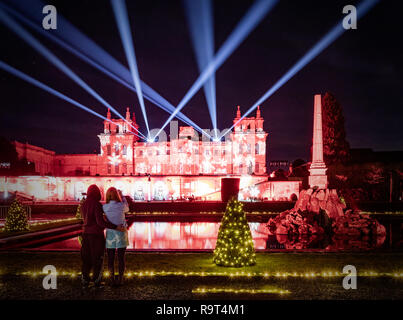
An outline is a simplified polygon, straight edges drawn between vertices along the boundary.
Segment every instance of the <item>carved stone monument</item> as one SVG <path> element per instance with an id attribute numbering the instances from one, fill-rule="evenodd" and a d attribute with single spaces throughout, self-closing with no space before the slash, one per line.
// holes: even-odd
<path id="1" fill-rule="evenodd" d="M 328 185 L 327 175 L 326 174 L 327 168 L 323 160 L 323 148 L 322 125 L 322 116 L 321 99 L 321 95 L 319 94 L 314 96 L 314 115 L 313 138 L 312 161 L 310 167 L 309 185 L 311 189 L 316 186 L 321 189 L 326 189 Z"/>

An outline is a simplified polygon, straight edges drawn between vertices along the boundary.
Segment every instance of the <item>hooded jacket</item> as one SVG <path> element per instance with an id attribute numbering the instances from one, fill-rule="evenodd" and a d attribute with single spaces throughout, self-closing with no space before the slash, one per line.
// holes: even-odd
<path id="1" fill-rule="evenodd" d="M 118 227 L 116 225 L 111 223 L 104 218 L 102 205 L 100 202 L 101 198 L 101 194 L 99 188 L 94 184 L 88 187 L 87 193 L 87 197 L 82 206 L 83 226 L 83 233 L 88 234 L 96 234 L 103 235 L 104 229 L 107 228 L 111 229 L 115 229 Z"/>

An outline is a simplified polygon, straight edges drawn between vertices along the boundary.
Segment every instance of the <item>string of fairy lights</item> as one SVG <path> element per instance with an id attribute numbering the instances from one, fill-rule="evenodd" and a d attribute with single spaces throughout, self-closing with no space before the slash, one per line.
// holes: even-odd
<path id="1" fill-rule="evenodd" d="M 210 288 L 202 287 L 198 287 L 194 289 L 193 288 L 192 293 L 201 294 L 221 293 L 242 294 L 278 294 L 282 295 L 291 293 L 289 290 L 279 289 L 280 288 L 261 289 L 244 289 L 222 288 L 215 288 L 217 287 Z"/>
<path id="2" fill-rule="evenodd" d="M 250 272 L 242 271 L 231 272 L 219 271 L 208 272 L 178 271 L 161 271 L 144 270 L 140 271 L 125 271 L 125 278 L 142 278 L 165 277 L 224 277 L 241 279 L 248 278 L 273 278 L 271 279 L 298 278 L 314 279 L 319 278 L 334 278 L 345 277 L 346 274 L 336 271 L 328 271 L 330 270 L 320 271 L 301 272 L 279 271 Z M 388 272 L 364 271 L 357 274 L 358 277 L 372 278 L 381 277 L 387 277 L 397 279 L 403 279 L 403 272 Z M 25 271 L 14 274 L 20 276 L 37 277 L 49 274 L 41 271 Z M 74 278 L 80 276 L 81 272 L 69 271 L 65 270 L 56 272 L 56 276 L 62 276 Z M 107 278 L 111 275 L 106 270 L 102 275 Z M 0 271 L 0 275 L 8 274 L 3 271 Z"/>

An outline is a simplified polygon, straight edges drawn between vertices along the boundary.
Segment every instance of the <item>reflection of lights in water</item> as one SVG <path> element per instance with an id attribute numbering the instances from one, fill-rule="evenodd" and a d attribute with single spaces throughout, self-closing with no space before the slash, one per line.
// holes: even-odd
<path id="1" fill-rule="evenodd" d="M 165 222 L 156 222 L 155 225 L 155 232 L 157 237 L 162 237 L 164 235 L 167 228 L 167 223 Z"/>
<path id="2" fill-rule="evenodd" d="M 129 229 L 133 229 L 135 230 L 137 234 L 144 234 L 146 229 L 146 227 L 147 227 L 145 222 L 135 222 L 131 228 Z"/>
<path id="3" fill-rule="evenodd" d="M 151 223 L 147 223 L 147 227 L 148 239 L 148 246 L 151 247 L 152 240 L 151 233 Z"/>
<path id="4" fill-rule="evenodd" d="M 205 245 L 205 249 L 213 249 L 213 247 L 212 242 L 208 239 L 207 238 Z"/>
<path id="5" fill-rule="evenodd" d="M 129 244 L 128 249 L 187 249 L 191 250 L 206 249 L 214 249 L 219 228 L 220 223 L 216 222 L 134 222 L 128 230 L 129 236 Z M 268 236 L 266 224 L 257 222 L 249 222 L 255 249 L 279 249 L 302 250 L 308 247 L 309 249 L 310 239 L 315 241 L 315 237 L 291 239 L 287 236 Z M 313 249 L 338 250 L 336 251 L 350 250 L 352 245 L 355 248 L 366 249 L 380 247 L 386 237 L 376 238 L 377 244 L 350 237 L 341 239 L 332 239 L 332 244 L 327 247 L 318 246 L 310 247 Z M 81 249 L 77 241 L 66 240 L 42 246 L 41 249 L 49 249 L 53 250 L 64 249 L 70 250 Z"/>

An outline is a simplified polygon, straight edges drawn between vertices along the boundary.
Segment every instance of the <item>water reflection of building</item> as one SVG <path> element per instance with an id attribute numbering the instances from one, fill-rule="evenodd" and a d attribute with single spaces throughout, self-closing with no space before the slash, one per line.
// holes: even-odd
<path id="1" fill-rule="evenodd" d="M 129 229 L 129 249 L 175 249 L 198 250 L 214 250 L 220 223 L 215 222 L 135 222 Z M 265 249 L 267 234 L 260 231 L 264 229 L 264 225 L 260 223 L 250 223 L 254 243 L 256 249 Z"/>

